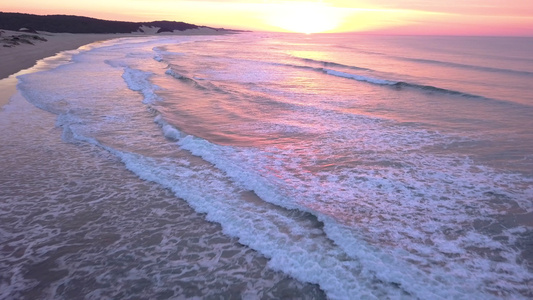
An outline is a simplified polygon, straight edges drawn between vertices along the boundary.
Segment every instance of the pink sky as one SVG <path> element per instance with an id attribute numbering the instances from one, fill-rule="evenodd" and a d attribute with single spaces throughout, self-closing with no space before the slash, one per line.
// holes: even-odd
<path id="1" fill-rule="evenodd" d="M 508 35 L 533 36 L 533 0 L 473 0 L 451 1 L 407 0 L 332 0 L 328 1 L 306 0 L 284 1 L 254 0 L 95 0 L 88 1 L 42 0 L 3 0 L 0 4 L 0 11 L 42 14 L 72 14 L 113 20 L 136 21 L 171 20 L 188 22 L 201 25 L 242 29 L 276 31 L 325 32 L 344 32 L 349 31 L 400 34 L 490 35 Z"/>

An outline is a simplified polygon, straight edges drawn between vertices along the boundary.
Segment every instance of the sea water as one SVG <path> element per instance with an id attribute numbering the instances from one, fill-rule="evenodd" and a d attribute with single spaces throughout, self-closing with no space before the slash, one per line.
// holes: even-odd
<path id="1" fill-rule="evenodd" d="M 329 298 L 334 299 L 384 298 L 431 299 L 532 298 L 533 292 L 533 97 L 529 90 L 533 77 L 533 38 L 460 37 L 430 37 L 245 33 L 227 36 L 126 38 L 91 45 L 49 60 L 48 70 L 19 76 L 19 93 L 1 113 L 3 122 L 2 157 L 22 157 L 4 175 L 1 188 L 3 259 L 0 263 L 3 296 L 31 297 L 35 293 L 66 298 L 82 286 L 86 298 L 117 297 Z"/>

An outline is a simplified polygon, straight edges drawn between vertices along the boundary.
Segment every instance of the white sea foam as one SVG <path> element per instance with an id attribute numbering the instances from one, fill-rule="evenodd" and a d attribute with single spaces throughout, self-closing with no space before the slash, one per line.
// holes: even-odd
<path id="1" fill-rule="evenodd" d="M 443 297 L 450 296 L 450 286 L 453 286 L 456 298 L 467 298 L 477 294 L 479 287 L 484 285 L 484 280 L 494 280 L 493 276 L 472 276 L 483 270 L 492 269 L 491 263 L 482 257 L 478 257 L 465 268 L 464 261 L 458 260 L 456 264 L 448 255 L 452 254 L 457 255 L 466 254 L 466 250 L 469 246 L 459 244 L 455 241 L 450 241 L 445 238 L 441 240 L 439 236 L 443 226 L 448 226 L 451 219 L 466 221 L 461 215 L 454 219 L 454 214 L 441 216 L 447 223 L 434 222 L 430 223 L 436 228 L 428 235 L 438 234 L 432 239 L 437 247 L 418 246 L 417 242 L 408 237 L 408 244 L 404 245 L 411 254 L 401 249 L 395 250 L 395 256 L 381 253 L 374 248 L 367 246 L 348 229 L 339 224 L 327 215 L 339 215 L 339 211 L 333 210 L 323 211 L 321 204 L 311 202 L 309 197 L 305 197 L 305 206 L 299 206 L 299 210 L 310 211 L 318 215 L 320 220 L 325 223 L 325 229 L 329 238 L 335 241 L 349 255 L 359 263 L 365 272 L 371 272 L 373 277 L 386 282 L 399 284 L 404 291 L 412 295 L 423 298 L 439 295 Z M 242 161 L 244 157 L 251 158 L 240 150 L 237 155 L 229 149 L 224 149 L 189 136 L 178 142 L 182 147 L 203 158 L 213 163 L 246 189 L 252 190 L 263 199 L 281 206 L 294 209 L 294 204 L 288 200 L 298 196 L 287 194 L 288 188 L 282 192 L 277 191 L 280 181 L 275 179 L 276 185 L 272 184 L 272 178 L 263 179 L 265 175 L 254 174 L 247 171 L 242 167 L 243 163 L 230 159 L 238 157 Z M 396 257 L 406 256 L 418 260 L 422 264 L 427 264 L 428 260 L 436 260 L 449 266 L 441 269 L 432 266 L 430 276 L 406 266 L 404 261 Z M 278 256 L 272 256 L 272 265 L 303 280 L 309 280 L 308 276 L 299 273 L 305 270 L 287 268 L 288 262 L 284 260 L 278 261 Z M 396 240 L 406 233 L 410 236 L 414 234 L 420 234 L 427 237 L 427 233 L 421 232 L 412 227 L 404 232 L 401 227 L 396 233 L 390 231 L 390 227 L 386 226 L 387 230 L 375 234 L 383 234 L 383 238 L 392 238 Z M 293 179 L 282 179 L 283 181 L 304 186 L 309 191 L 310 195 L 327 195 L 331 190 L 314 191 L 309 185 L 320 186 L 311 180 L 309 184 Z M 501 263 L 499 269 L 514 270 L 515 275 L 523 274 L 525 270 L 521 267 L 515 268 L 512 263 Z M 477 243 L 487 246 L 491 244 L 500 251 L 504 250 L 501 244 L 496 242 L 489 243 L 476 239 Z M 330 293 L 324 282 L 330 280 L 325 277 L 319 277 L 317 282 Z M 384 227 L 375 220 L 368 219 L 377 228 L 369 228 L 374 230 Z M 254 244 L 248 244 L 264 254 L 266 250 Z M 245 240 L 245 233 L 240 232 L 236 235 Z M 302 187 L 293 186 L 294 191 L 303 191 Z M 218 220 L 224 227 L 229 220 Z M 387 181 L 378 180 L 377 185 L 387 184 Z M 255 161 L 260 170 L 263 166 L 261 162 Z M 422 256 L 412 255 L 418 252 L 426 253 Z M 475 268 L 474 265 L 484 265 L 483 269 Z M 512 257 L 518 253 L 510 251 Z M 336 199 L 340 196 L 333 194 L 332 197 Z M 401 217 L 393 212 L 394 218 Z M 387 192 L 392 195 L 397 194 L 392 191 Z M 479 235 L 485 239 L 492 240 L 485 236 Z M 291 167 L 295 164 L 286 165 L 282 166 Z M 284 253 L 279 259 L 289 254 Z M 431 215 L 423 217 L 432 219 Z M 341 287 L 331 287 L 336 290 Z M 343 211 L 348 208 L 340 207 Z M 362 190 L 363 194 L 369 190 Z M 377 216 L 387 214 L 383 212 Z M 306 208 L 311 206 L 314 210 Z"/>
<path id="2" fill-rule="evenodd" d="M 155 86 L 148 86 L 146 82 L 152 74 L 144 71 L 134 69 L 126 68 L 123 77 L 127 84 L 130 89 L 141 92 L 144 96 L 143 103 L 148 104 L 152 104 L 156 101 L 161 101 L 162 99 L 154 92 L 159 88 Z"/>

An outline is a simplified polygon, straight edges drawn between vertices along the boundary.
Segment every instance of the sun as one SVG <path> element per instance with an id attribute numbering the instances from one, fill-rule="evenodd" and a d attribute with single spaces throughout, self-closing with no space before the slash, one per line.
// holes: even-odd
<path id="1" fill-rule="evenodd" d="M 322 2 L 312 2 L 298 1 L 294 2 L 284 1 L 284 3 L 279 5 L 275 11 L 272 11 L 268 18 L 267 22 L 272 25 L 291 32 L 296 32 L 310 34 L 331 31 L 338 27 L 343 20 L 344 16 L 340 11 Z"/>

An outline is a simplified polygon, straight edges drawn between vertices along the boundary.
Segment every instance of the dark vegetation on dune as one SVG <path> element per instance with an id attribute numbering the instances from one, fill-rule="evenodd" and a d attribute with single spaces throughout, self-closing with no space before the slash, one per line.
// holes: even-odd
<path id="1" fill-rule="evenodd" d="M 142 22 L 127 22 L 102 20 L 93 18 L 67 15 L 45 15 L 47 16 L 17 13 L 10 13 L 0 12 L 0 29 L 17 31 L 22 28 L 25 28 L 36 31 L 44 31 L 58 33 L 129 33 L 138 31 L 141 26 L 151 26 L 160 28 L 158 32 L 170 32 L 174 30 L 184 31 L 184 30 L 200 28 L 196 25 L 182 22 L 166 21 Z"/>

